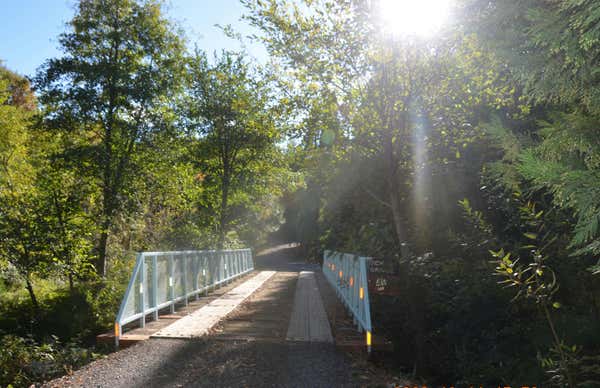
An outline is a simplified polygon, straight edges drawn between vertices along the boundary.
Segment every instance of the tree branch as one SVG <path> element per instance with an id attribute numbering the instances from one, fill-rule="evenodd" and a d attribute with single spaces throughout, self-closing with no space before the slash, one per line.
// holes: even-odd
<path id="1" fill-rule="evenodd" d="M 386 207 L 390 208 L 392 207 L 391 204 L 383 200 L 376 195 L 371 191 L 365 187 L 364 186 L 360 186 L 362 190 L 363 190 L 370 196 L 375 200 L 382 205 L 386 206 Z"/>

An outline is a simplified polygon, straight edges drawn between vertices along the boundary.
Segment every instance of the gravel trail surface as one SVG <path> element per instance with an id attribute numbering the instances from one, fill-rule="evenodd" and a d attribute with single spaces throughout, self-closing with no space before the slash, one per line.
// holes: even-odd
<path id="1" fill-rule="evenodd" d="M 210 339 L 194 340 L 152 339 L 116 353 L 105 359 L 94 362 L 73 374 L 51 382 L 48 386 L 116 387 L 300 387 L 320 387 L 353 386 L 360 385 L 352 382 L 350 360 L 329 344 L 282 343 L 265 341 L 222 341 Z"/>

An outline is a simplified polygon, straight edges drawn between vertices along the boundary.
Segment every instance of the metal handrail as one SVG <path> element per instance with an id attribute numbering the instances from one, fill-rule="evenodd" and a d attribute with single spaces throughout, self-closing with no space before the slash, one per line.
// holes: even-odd
<path id="1" fill-rule="evenodd" d="M 144 328 L 147 315 L 153 314 L 154 320 L 158 319 L 159 310 L 170 307 L 171 312 L 175 312 L 175 304 L 182 301 L 187 305 L 189 298 L 194 296 L 198 298 L 200 294 L 252 271 L 254 267 L 251 249 L 246 249 L 233 250 L 178 251 L 160 252 L 141 252 L 137 254 L 136 262 L 128 285 L 115 320 L 115 342 L 117 347 L 125 325 L 139 319 L 140 326 Z"/>
<path id="2" fill-rule="evenodd" d="M 351 312 L 360 332 L 365 331 L 367 349 L 370 353 L 371 347 L 371 340 L 372 326 L 370 312 L 370 307 L 367 274 L 367 261 L 371 259 L 352 254 L 342 253 L 327 250 L 324 252 L 323 269 L 323 273 L 328 281 L 335 289 L 336 293 L 343 303 Z"/>

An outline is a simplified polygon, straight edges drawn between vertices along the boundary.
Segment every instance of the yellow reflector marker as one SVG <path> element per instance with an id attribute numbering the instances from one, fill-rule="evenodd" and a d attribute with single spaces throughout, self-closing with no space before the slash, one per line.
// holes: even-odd
<path id="1" fill-rule="evenodd" d="M 363 299 L 364 297 L 364 291 L 363 287 L 360 287 L 359 294 L 360 299 Z"/>
<path id="2" fill-rule="evenodd" d="M 372 332 L 368 331 L 366 333 L 366 344 L 367 346 L 371 346 L 372 341 L 371 340 L 371 333 Z"/>
<path id="3" fill-rule="evenodd" d="M 119 337 L 119 324 L 117 323 L 115 323 L 114 327 L 114 331 L 115 337 Z"/>

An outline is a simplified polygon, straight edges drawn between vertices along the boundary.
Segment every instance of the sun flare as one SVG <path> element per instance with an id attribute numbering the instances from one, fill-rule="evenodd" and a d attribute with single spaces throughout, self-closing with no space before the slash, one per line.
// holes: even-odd
<path id="1" fill-rule="evenodd" d="M 427 37 L 435 34 L 448 18 L 451 0 L 379 0 L 378 7 L 379 15 L 385 29 L 395 35 L 414 35 Z"/>

